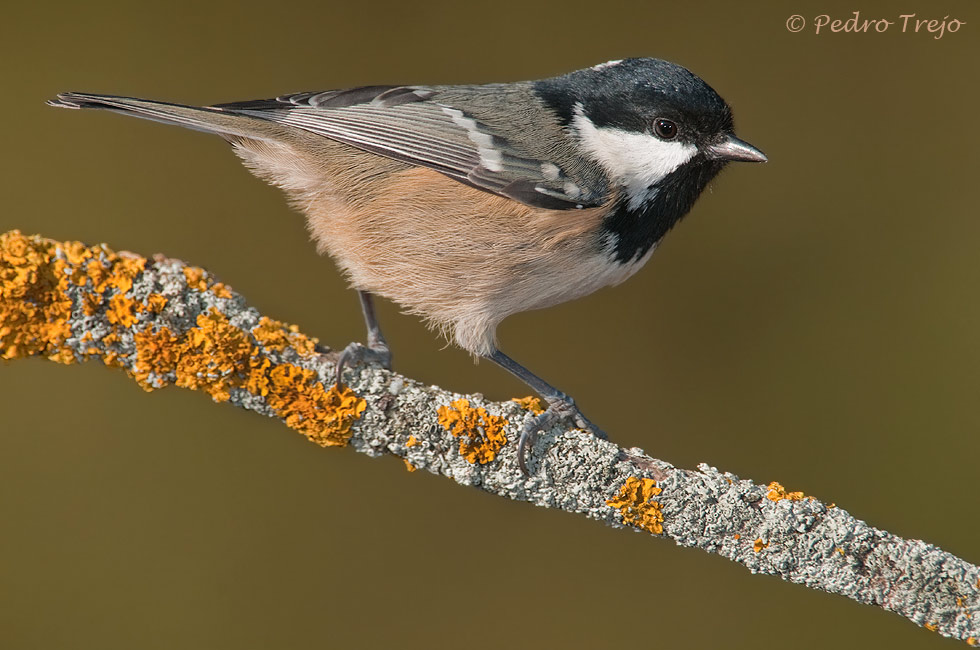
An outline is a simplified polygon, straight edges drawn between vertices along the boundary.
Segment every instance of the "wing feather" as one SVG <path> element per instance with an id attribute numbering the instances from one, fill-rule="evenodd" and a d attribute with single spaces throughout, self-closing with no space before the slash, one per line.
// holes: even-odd
<path id="1" fill-rule="evenodd" d="M 433 169 L 474 187 L 519 201 L 530 206 L 554 209 L 584 208 L 601 204 L 606 197 L 585 190 L 554 163 L 528 156 L 505 137 L 459 109 L 439 102 L 439 89 L 411 86 L 369 86 L 344 90 L 300 93 L 269 99 L 217 105 L 213 108 L 287 125 L 401 161 Z"/>

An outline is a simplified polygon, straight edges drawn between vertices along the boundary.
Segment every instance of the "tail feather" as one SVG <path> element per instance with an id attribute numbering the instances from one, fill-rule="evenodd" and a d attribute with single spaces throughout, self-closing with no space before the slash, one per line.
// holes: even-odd
<path id="1" fill-rule="evenodd" d="M 204 132 L 217 134 L 227 137 L 242 137 L 260 140 L 274 140 L 275 125 L 267 121 L 225 111 L 219 108 L 207 107 L 198 107 L 126 97 L 70 92 L 58 94 L 56 99 L 47 101 L 48 105 L 61 108 L 78 109 L 89 108 L 102 109 L 168 124 L 176 125 Z"/>

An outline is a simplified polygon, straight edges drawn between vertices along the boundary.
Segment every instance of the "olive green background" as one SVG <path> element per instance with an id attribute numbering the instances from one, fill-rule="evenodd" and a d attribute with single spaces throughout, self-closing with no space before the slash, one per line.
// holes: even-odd
<path id="1" fill-rule="evenodd" d="M 294 323 L 334 347 L 363 337 L 357 302 L 329 261 L 316 256 L 300 217 L 287 208 L 278 191 L 250 177 L 219 138 L 106 113 L 55 111 L 42 102 L 60 90 L 104 92 L 204 104 L 363 84 L 488 82 L 538 78 L 628 55 L 655 56 L 682 63 L 711 83 L 735 108 L 739 134 L 769 154 L 768 165 L 731 165 L 633 280 L 573 303 L 510 318 L 499 331 L 503 349 L 566 391 L 616 440 L 687 468 L 703 461 L 759 482 L 774 480 L 839 505 L 877 526 L 979 562 L 980 363 L 980 222 L 977 209 L 979 13 L 976 2 L 911 2 L 892 9 L 868 2 L 521 3 L 141 3 L 93 1 L 6 6 L 0 31 L 3 87 L 0 228 L 177 257 L 212 270 L 266 315 Z M 68 367 L 30 358 L 0 369 L 0 646 L 7 648 L 611 647 L 937 647 L 948 642 L 892 614 L 748 572 L 727 560 L 565 514 L 502 500 L 425 473 L 407 474 L 400 461 L 318 448 L 278 423 L 175 388 L 146 394 L 122 373 L 93 363 Z M 503 400 L 529 391 L 501 370 L 472 361 L 386 302 L 379 310 L 399 371 L 427 382 Z M 840 34 L 789 33 L 784 23 L 791 14 L 848 16 L 896 18 L 903 12 L 967 22 L 956 34 Z"/>

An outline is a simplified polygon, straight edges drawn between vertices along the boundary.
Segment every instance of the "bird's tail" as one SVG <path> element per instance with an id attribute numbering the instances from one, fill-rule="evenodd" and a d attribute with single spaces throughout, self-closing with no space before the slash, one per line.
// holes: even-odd
<path id="1" fill-rule="evenodd" d="M 242 115 L 212 107 L 197 107 L 135 98 L 81 93 L 68 92 L 58 94 L 56 99 L 46 102 L 50 106 L 74 109 L 89 108 L 102 109 L 164 123 L 221 135 L 227 139 L 244 138 L 263 140 L 275 140 L 277 128 L 273 123 L 256 118 Z"/>

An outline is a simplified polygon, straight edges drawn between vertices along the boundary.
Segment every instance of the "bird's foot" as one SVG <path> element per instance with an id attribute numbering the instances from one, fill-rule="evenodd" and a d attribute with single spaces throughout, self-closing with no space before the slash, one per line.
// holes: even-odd
<path id="1" fill-rule="evenodd" d="M 550 400 L 547 410 L 530 420 L 524 427 L 519 438 L 517 450 L 518 464 L 524 476 L 530 476 L 526 463 L 525 455 L 539 432 L 561 422 L 566 423 L 572 427 L 584 430 L 603 440 L 608 439 L 606 434 L 582 414 L 575 404 L 572 398 L 563 394 Z"/>
<path id="2" fill-rule="evenodd" d="M 340 354 L 336 362 L 335 383 L 339 386 L 342 382 L 342 377 L 345 367 L 352 365 L 366 365 L 389 370 L 391 369 L 391 353 L 386 343 L 376 343 L 365 346 L 356 342 L 351 342 Z"/>

